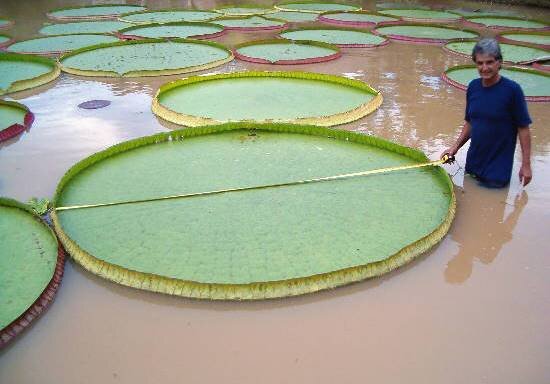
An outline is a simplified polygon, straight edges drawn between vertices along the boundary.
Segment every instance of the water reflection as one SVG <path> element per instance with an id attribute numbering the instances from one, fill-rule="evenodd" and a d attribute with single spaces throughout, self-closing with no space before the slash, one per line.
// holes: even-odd
<path id="1" fill-rule="evenodd" d="M 475 259 L 484 264 L 491 264 L 499 254 L 503 246 L 513 238 L 513 231 L 523 210 L 527 203 L 529 197 L 523 189 L 520 193 L 516 193 L 508 188 L 501 190 L 492 190 L 478 186 L 476 181 L 466 175 L 463 189 L 457 193 L 457 197 L 459 209 L 454 224 L 460 230 L 453 230 L 451 236 L 458 244 L 459 251 L 448 263 L 444 272 L 445 281 L 452 284 L 462 284 L 471 276 Z M 515 193 L 512 204 L 506 203 L 508 195 Z"/>

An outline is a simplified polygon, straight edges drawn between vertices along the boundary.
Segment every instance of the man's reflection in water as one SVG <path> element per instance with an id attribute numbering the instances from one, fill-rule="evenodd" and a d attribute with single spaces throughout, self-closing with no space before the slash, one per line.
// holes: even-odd
<path id="1" fill-rule="evenodd" d="M 509 188 L 499 189 L 489 189 L 478 186 L 476 181 L 468 176 L 464 176 L 464 191 L 456 191 L 458 210 L 454 225 L 458 230 L 454 231 L 452 237 L 458 244 L 460 250 L 447 265 L 444 273 L 445 279 L 448 283 L 459 284 L 464 282 L 471 276 L 474 258 L 485 264 L 491 263 L 499 253 L 503 245 L 512 239 L 512 234 L 520 215 L 528 200 L 527 193 L 523 190 L 513 198 L 511 202 L 507 203 Z M 511 209 L 508 215 L 506 214 Z"/>

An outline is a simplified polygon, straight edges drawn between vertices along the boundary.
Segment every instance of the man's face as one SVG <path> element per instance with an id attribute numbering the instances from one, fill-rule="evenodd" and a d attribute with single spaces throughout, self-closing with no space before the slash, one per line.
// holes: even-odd
<path id="1" fill-rule="evenodd" d="M 486 54 L 476 54 L 475 61 L 480 77 L 485 80 L 491 80 L 497 77 L 500 69 L 501 63 L 500 61 L 495 59 L 493 56 Z"/>

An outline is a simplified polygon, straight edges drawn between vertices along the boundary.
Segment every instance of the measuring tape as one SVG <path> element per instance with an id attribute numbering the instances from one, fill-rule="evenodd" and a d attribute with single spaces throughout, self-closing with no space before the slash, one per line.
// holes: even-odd
<path id="1" fill-rule="evenodd" d="M 245 191 L 290 186 L 337 180 L 370 175 L 413 169 L 431 166 L 438 166 L 448 162 L 453 162 L 455 157 L 445 155 L 439 160 L 433 161 L 425 163 L 376 169 L 372 170 L 337 175 L 310 179 L 255 186 L 223 189 L 176 195 L 145 199 L 134 200 L 119 202 L 102 203 L 94 204 L 59 207 L 54 208 L 57 211 L 71 210 L 80 209 L 102 207 L 122 205 L 167 200 L 188 198 L 213 195 L 225 193 Z"/>

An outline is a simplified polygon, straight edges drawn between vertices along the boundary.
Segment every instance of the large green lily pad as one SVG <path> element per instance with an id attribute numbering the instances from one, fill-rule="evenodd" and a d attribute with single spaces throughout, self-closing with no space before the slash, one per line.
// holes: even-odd
<path id="1" fill-rule="evenodd" d="M 427 41 L 442 42 L 453 39 L 463 39 L 474 38 L 479 36 L 478 32 L 472 31 L 440 26 L 436 26 L 416 24 L 409 25 L 383 26 L 374 29 L 375 33 L 398 40 L 421 41 Z"/>
<path id="2" fill-rule="evenodd" d="M 387 39 L 383 37 L 374 35 L 368 31 L 339 28 L 327 28 L 320 27 L 316 28 L 308 28 L 284 31 L 279 35 L 285 39 L 298 40 L 307 40 L 316 41 L 348 47 L 363 47 L 383 45 L 383 44 L 387 43 Z"/>
<path id="3" fill-rule="evenodd" d="M 550 51 L 537 48 L 530 47 L 511 44 L 501 43 L 500 46 L 504 62 L 518 63 L 536 61 L 537 59 L 546 58 L 550 59 Z M 477 41 L 458 41 L 456 42 L 449 42 L 444 47 L 450 51 L 456 53 L 468 56 L 470 56 Z"/>
<path id="4" fill-rule="evenodd" d="M 60 8 L 49 12 L 47 16 L 56 19 L 91 19 L 98 18 L 115 17 L 122 14 L 132 12 L 141 11 L 145 10 L 145 7 L 132 5 L 110 5 L 106 4 L 104 5 L 99 5 L 79 7 Z"/>
<path id="5" fill-rule="evenodd" d="M 69 51 L 99 44 L 111 43 L 119 41 L 117 37 L 99 34 L 76 34 L 74 35 L 67 35 L 51 36 L 26 40 L 16 42 L 8 47 L 7 51 L 11 52 L 22 53 L 47 54 L 53 54 L 69 52 Z"/>
<path id="6" fill-rule="evenodd" d="M 191 22 L 174 22 L 176 23 L 153 24 L 134 26 L 122 29 L 118 32 L 124 35 L 129 35 L 147 38 L 205 38 L 218 36 L 223 33 L 224 29 L 223 26 L 211 23 Z"/>
<path id="7" fill-rule="evenodd" d="M 210 11 L 177 9 L 163 10 L 139 12 L 130 13 L 123 15 L 118 19 L 121 21 L 137 24 L 164 23 L 178 22 L 205 21 L 219 17 L 221 14 L 211 11 Z"/>
<path id="8" fill-rule="evenodd" d="M 16 329 L 8 330 L 8 327 L 18 320 L 42 295 L 53 278 L 56 268 L 58 253 L 58 244 L 53 232 L 37 217 L 31 213 L 20 204 L 10 199 L 0 198 L 0 244 L 2 244 L 0 254 L 0 317 L 0 346 L 20 330 Z M 8 333 L 9 338 L 4 339 L 4 332 Z"/>
<path id="9" fill-rule="evenodd" d="M 469 17 L 466 19 L 470 22 L 482 25 L 482 26 L 498 28 L 506 28 L 529 29 L 540 29 L 549 28 L 550 24 L 540 21 L 530 20 L 519 18 L 510 17 L 494 16 L 481 16 L 479 17 Z"/>
<path id="10" fill-rule="evenodd" d="M 402 18 L 406 20 L 413 21 L 458 21 L 463 17 L 460 15 L 455 13 L 444 11 L 429 10 L 423 9 L 386 9 L 378 12 L 388 15 Z"/>
<path id="11" fill-rule="evenodd" d="M 77 34 L 111 33 L 113 33 L 123 28 L 128 27 L 128 24 L 120 21 L 85 21 L 81 22 L 76 22 L 57 24 L 46 25 L 39 30 L 39 33 L 45 35 Z"/>
<path id="12" fill-rule="evenodd" d="M 237 73 L 192 77 L 163 85 L 159 90 L 153 104 L 153 111 L 167 120 L 184 125 L 204 125 L 225 122 L 246 120 L 260 122 L 276 121 L 281 122 L 305 122 L 326 125 L 334 125 L 355 120 L 372 112 L 379 106 L 381 99 L 380 94 L 363 82 L 348 79 L 338 76 L 325 75 L 303 72 L 241 72 Z"/>
<path id="13" fill-rule="evenodd" d="M 448 229 L 454 210 L 454 198 L 448 175 L 440 168 L 424 168 L 334 181 L 193 197 L 70 210 L 58 210 L 53 215 L 56 230 L 70 254 L 87 269 L 108 279 L 134 287 L 172 294 L 209 299 L 258 299 L 301 294 L 344 284 L 387 272 L 407 262 L 436 243 Z M 58 187 L 55 203 L 57 207 L 154 198 L 171 195 L 286 182 L 381 168 L 420 163 L 428 159 L 420 152 L 367 136 L 309 126 L 236 124 L 231 125 L 181 130 L 121 144 L 85 160 L 69 171 Z"/>
<path id="14" fill-rule="evenodd" d="M 6 93 L 19 91 L 44 84 L 54 79 L 59 76 L 59 69 L 55 62 L 45 58 L 28 55 L 24 55 L 13 53 L 0 53 L 0 95 Z"/>
<path id="15" fill-rule="evenodd" d="M 360 10 L 360 7 L 352 5 L 334 2 L 312 1 L 299 1 L 295 2 L 291 2 L 281 3 L 275 6 L 275 8 L 285 11 L 299 11 L 320 13 L 324 12 L 333 11 L 351 11 Z"/>
<path id="16" fill-rule="evenodd" d="M 231 51 L 218 44 L 192 40 L 178 39 L 167 41 L 156 39 L 146 39 L 129 42 L 122 42 L 95 46 L 75 51 L 60 58 L 62 70 L 70 73 L 88 76 L 154 76 L 189 72 L 211 68 L 224 64 L 233 58 Z"/>
<path id="17" fill-rule="evenodd" d="M 524 93 L 527 98 L 548 98 L 550 101 L 550 74 L 539 71 L 520 68 L 515 68 L 512 67 L 500 69 L 500 74 L 518 83 L 522 88 Z M 448 78 L 462 86 L 465 89 L 471 81 L 479 76 L 476 66 L 458 66 L 448 69 L 445 74 Z"/>

